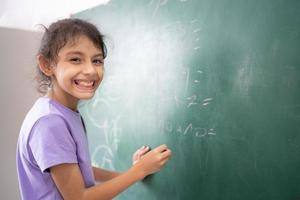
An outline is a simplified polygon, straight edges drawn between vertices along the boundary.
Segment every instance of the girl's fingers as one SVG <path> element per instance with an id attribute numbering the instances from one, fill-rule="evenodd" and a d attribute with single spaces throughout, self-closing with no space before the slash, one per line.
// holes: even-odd
<path id="1" fill-rule="evenodd" d="M 162 158 L 165 159 L 171 156 L 172 153 L 170 149 L 167 149 L 167 150 L 161 153 Z"/>
<path id="2" fill-rule="evenodd" d="M 139 151 L 139 156 L 142 156 L 146 154 L 150 149 L 147 145 L 146 147 L 145 147 Z"/>
<path id="3" fill-rule="evenodd" d="M 155 151 L 159 153 L 163 152 L 167 150 L 167 145 L 163 144 L 164 145 L 161 145 L 154 149 Z"/>
<path id="4" fill-rule="evenodd" d="M 136 160 L 138 160 L 138 154 L 136 153 L 133 157 L 134 162 Z"/>
<path id="5" fill-rule="evenodd" d="M 133 163 L 134 163 L 138 162 L 141 158 L 143 156 L 151 149 L 147 146 L 143 146 L 135 152 L 133 156 Z"/>
<path id="6" fill-rule="evenodd" d="M 139 154 L 139 150 L 135 152 L 133 156 L 133 158 L 137 158 Z"/>

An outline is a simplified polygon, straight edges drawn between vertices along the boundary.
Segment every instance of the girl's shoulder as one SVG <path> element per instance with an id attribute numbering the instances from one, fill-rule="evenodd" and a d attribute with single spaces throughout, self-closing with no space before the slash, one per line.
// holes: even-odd
<path id="1" fill-rule="evenodd" d="M 26 117 L 30 118 L 34 121 L 36 121 L 41 118 L 45 118 L 49 119 L 54 118 L 61 118 L 67 121 L 69 121 L 69 119 L 76 119 L 80 118 L 80 113 L 72 110 L 66 107 L 58 102 L 47 97 L 40 97 L 40 98 L 36 100 L 36 101 L 28 113 Z"/>
<path id="2" fill-rule="evenodd" d="M 58 126 L 62 124 L 62 123 L 67 124 L 68 124 L 68 115 L 67 115 L 54 105 L 49 98 L 42 97 L 38 99 L 37 99 L 27 114 L 22 124 L 20 132 L 21 135 L 29 135 L 31 131 L 37 124 L 45 126 Z"/>

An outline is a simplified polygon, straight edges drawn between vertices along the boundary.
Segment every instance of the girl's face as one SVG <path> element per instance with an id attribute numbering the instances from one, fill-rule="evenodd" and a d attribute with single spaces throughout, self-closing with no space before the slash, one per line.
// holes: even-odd
<path id="1" fill-rule="evenodd" d="M 93 97 L 97 88 L 101 82 L 103 78 L 104 68 L 104 60 L 103 55 L 101 49 L 97 48 L 90 39 L 85 36 L 80 36 L 74 44 L 67 43 L 64 47 L 59 50 L 57 62 L 53 69 L 52 84 L 53 82 L 52 90 L 53 90 L 50 94 L 53 98 L 70 107 L 74 107 L 80 99 L 89 99 Z"/>

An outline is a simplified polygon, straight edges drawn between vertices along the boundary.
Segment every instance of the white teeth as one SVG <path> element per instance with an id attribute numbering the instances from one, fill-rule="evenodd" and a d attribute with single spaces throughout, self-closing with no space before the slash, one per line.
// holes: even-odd
<path id="1" fill-rule="evenodd" d="M 76 82 L 74 83 L 80 86 L 86 87 L 90 87 L 93 86 L 95 81 L 88 81 L 78 80 L 73 81 Z"/>

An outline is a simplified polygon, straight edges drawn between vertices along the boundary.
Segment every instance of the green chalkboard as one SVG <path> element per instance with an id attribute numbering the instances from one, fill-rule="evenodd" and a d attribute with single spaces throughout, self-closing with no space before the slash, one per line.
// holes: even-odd
<path id="1" fill-rule="evenodd" d="M 300 12 L 300 1 L 295 0 L 127 0 L 113 0 L 106 4 L 74 15 L 97 24 L 106 37 L 108 48 L 104 81 L 92 100 L 80 103 L 80 110 L 87 124 L 90 148 L 93 164 L 107 168 L 123 171 L 130 167 L 132 153 L 142 145 L 157 146 L 165 142 L 173 151 L 173 158 L 162 171 L 136 184 L 117 198 L 121 200 L 184 200 L 188 199 L 221 200 L 293 200 L 300 199 Z"/>

